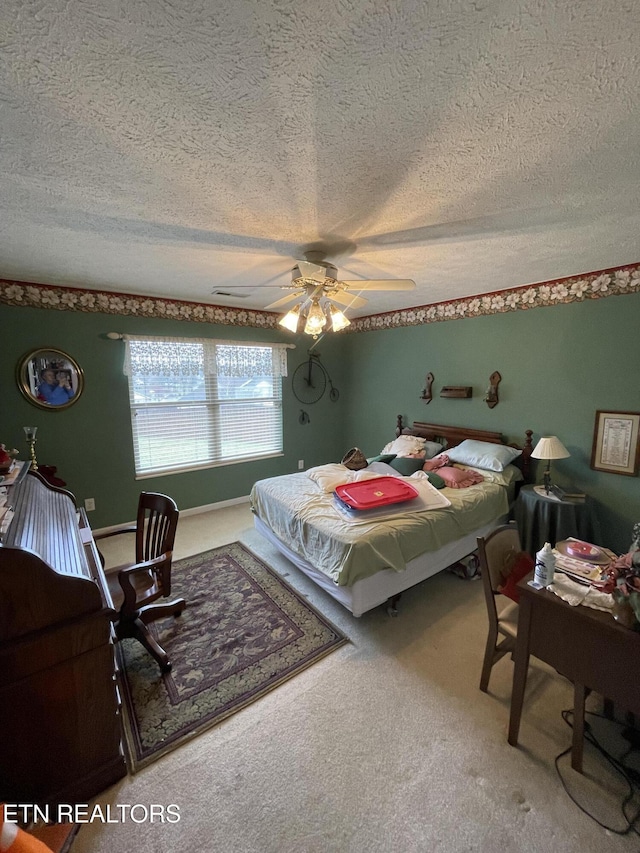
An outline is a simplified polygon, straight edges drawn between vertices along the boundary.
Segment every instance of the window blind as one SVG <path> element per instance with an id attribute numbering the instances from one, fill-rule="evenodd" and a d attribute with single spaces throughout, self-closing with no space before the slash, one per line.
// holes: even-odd
<path id="1" fill-rule="evenodd" d="M 282 424 L 282 377 L 286 375 L 286 345 L 191 339 L 148 338 L 125 336 L 125 372 L 128 377 L 136 476 L 141 476 L 177 472 L 278 454 L 283 451 Z"/>

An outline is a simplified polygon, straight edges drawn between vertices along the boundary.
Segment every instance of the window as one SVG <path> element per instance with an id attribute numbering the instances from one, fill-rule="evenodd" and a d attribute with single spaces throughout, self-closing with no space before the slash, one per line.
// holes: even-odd
<path id="1" fill-rule="evenodd" d="M 195 469 L 236 461 L 282 454 L 282 376 L 286 376 L 286 345 L 221 341 L 202 339 L 169 339 L 126 336 L 125 372 L 128 376 L 136 475 L 140 477 Z"/>

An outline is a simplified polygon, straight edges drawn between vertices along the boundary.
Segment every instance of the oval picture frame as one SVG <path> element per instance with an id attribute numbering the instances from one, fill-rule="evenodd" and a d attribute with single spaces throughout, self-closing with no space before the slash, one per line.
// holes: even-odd
<path id="1" fill-rule="evenodd" d="M 84 379 L 83 372 L 78 363 L 69 354 L 55 347 L 44 347 L 32 351 L 23 356 L 17 365 L 16 376 L 19 388 L 28 401 L 39 408 L 54 411 L 60 411 L 68 408 L 77 402 L 84 389 Z"/>

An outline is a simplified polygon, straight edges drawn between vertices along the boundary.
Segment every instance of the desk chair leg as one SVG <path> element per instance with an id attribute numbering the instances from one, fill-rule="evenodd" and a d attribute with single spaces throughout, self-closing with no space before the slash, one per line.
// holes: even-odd
<path id="1" fill-rule="evenodd" d="M 140 619 L 136 619 L 134 623 L 135 628 L 134 632 L 134 636 L 146 649 L 157 662 L 160 666 L 161 672 L 165 673 L 170 671 L 172 667 L 168 655 L 146 628 L 146 626 Z"/>
<path id="2" fill-rule="evenodd" d="M 573 734 L 572 739 L 571 764 L 572 768 L 582 774 L 583 766 L 583 758 L 585 715 L 585 702 L 588 691 L 585 686 L 576 682 L 574 686 Z"/>
<path id="3" fill-rule="evenodd" d="M 526 686 L 530 655 L 529 650 L 530 644 L 531 606 L 528 600 L 522 600 L 520 606 L 517 636 L 514 654 L 514 668 L 508 732 L 508 743 L 513 746 L 517 746 L 522 711 Z"/>
<path id="4" fill-rule="evenodd" d="M 490 628 L 487 640 L 480 682 L 480 690 L 486 693 L 488 690 L 488 686 L 492 668 L 494 662 L 494 656 L 496 647 L 498 631 Z"/>

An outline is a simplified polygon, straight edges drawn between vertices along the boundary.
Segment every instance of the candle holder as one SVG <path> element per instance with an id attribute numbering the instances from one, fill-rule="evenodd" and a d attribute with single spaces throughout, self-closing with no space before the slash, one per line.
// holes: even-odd
<path id="1" fill-rule="evenodd" d="M 34 426 L 24 426 L 23 428 L 27 442 L 30 448 L 30 456 L 31 460 L 30 465 L 30 469 L 36 471 L 38 470 L 38 466 L 35 453 L 36 434 L 37 434 L 38 427 Z"/>

